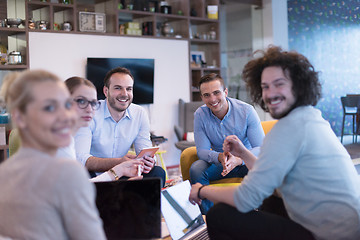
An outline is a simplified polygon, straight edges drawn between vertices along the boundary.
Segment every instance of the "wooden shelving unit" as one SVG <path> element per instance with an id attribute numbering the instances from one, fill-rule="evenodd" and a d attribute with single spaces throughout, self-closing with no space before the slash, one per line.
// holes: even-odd
<path id="1" fill-rule="evenodd" d="M 29 32 L 46 32 L 66 34 L 70 33 L 77 34 L 89 34 L 113 36 L 152 38 L 180 40 L 187 40 L 189 43 L 189 59 L 192 60 L 191 54 L 193 51 L 202 52 L 206 60 L 206 64 L 199 65 L 194 68 L 194 64 L 189 63 L 190 69 L 190 90 L 191 100 L 200 100 L 200 96 L 197 87 L 198 81 L 202 75 L 211 72 L 215 72 L 220 73 L 220 47 L 219 34 L 220 32 L 218 19 L 209 19 L 207 13 L 207 5 L 215 5 L 219 7 L 219 0 L 166 0 L 171 9 L 171 14 L 167 13 L 161 12 L 161 0 L 155 0 L 144 1 L 144 5 L 141 1 L 125 0 L 99 0 L 95 1 L 81 0 L 73 0 L 68 4 L 61 3 L 50 0 L 45 1 L 37 0 L 10 1 L 6 0 L 0 0 L 0 20 L 7 18 L 19 18 L 24 19 L 24 25 L 20 25 L 19 28 L 0 27 L 0 42 L 8 48 L 8 52 L 13 51 L 18 51 L 22 53 L 23 64 L 19 65 L 0 65 L 0 70 L 17 70 L 29 68 L 29 63 L 28 36 Z M 91 12 L 104 13 L 106 17 L 106 32 L 81 32 L 79 29 L 79 12 Z M 124 27 L 129 22 L 134 22 L 138 23 L 142 31 L 142 35 L 133 35 L 125 34 L 119 29 Z M 30 19 L 35 23 L 42 20 L 47 22 L 47 30 L 40 30 L 38 26 L 36 29 L 29 29 L 29 23 Z M 70 23 L 72 27 L 71 31 L 64 31 L 61 27 L 64 22 Z M 169 34 L 164 34 L 164 25 L 169 25 L 173 32 Z M 215 32 L 215 38 L 209 38 L 209 31 Z"/>

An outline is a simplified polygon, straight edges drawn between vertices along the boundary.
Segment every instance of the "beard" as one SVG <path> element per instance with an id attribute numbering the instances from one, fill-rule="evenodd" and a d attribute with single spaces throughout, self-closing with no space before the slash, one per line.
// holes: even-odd
<path id="1" fill-rule="evenodd" d="M 270 110 L 269 112 L 272 118 L 279 120 L 280 119 L 284 117 L 290 113 L 295 107 L 296 106 L 292 106 L 292 107 L 288 109 L 285 111 L 277 113 L 272 113 Z"/>
<path id="2" fill-rule="evenodd" d="M 124 111 L 129 107 L 132 102 L 132 98 L 125 98 L 128 99 L 128 101 L 126 105 L 122 106 L 121 105 L 119 106 L 116 104 L 118 103 L 120 104 L 117 99 L 117 97 L 112 97 L 109 92 L 107 97 L 108 101 L 108 102 L 111 108 L 119 112 L 123 112 Z M 126 99 L 124 98 L 118 97 L 120 98 L 118 99 Z"/>
<path id="3" fill-rule="evenodd" d="M 266 104 L 266 103 L 270 101 L 271 100 L 266 100 L 268 101 L 265 101 L 266 110 L 266 111 L 270 113 L 271 117 L 275 119 L 279 119 L 278 120 L 288 115 L 293 109 L 297 107 L 297 103 L 296 102 L 286 108 L 281 111 L 276 111 L 274 112 L 270 109 L 268 107 Z"/>

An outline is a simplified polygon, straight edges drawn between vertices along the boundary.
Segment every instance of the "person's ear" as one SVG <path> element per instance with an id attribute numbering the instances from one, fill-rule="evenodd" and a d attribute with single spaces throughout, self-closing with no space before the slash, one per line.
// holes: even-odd
<path id="1" fill-rule="evenodd" d="M 228 95 L 228 89 L 226 88 L 224 89 L 225 97 L 229 96 Z"/>
<path id="2" fill-rule="evenodd" d="M 103 92 L 106 98 L 108 97 L 108 91 L 109 91 L 108 87 L 104 86 L 103 88 Z"/>
<path id="3" fill-rule="evenodd" d="M 26 128 L 27 124 L 27 122 L 24 115 L 19 109 L 16 109 L 12 111 L 11 116 L 13 122 L 14 120 L 15 125 L 19 128 L 22 129 Z"/>

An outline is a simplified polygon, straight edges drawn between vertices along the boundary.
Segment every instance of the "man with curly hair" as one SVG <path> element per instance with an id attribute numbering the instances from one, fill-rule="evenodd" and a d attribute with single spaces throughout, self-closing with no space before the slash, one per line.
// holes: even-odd
<path id="1" fill-rule="evenodd" d="M 220 187 L 204 186 L 198 183 L 192 187 L 189 199 L 192 203 L 200 203 L 203 198 L 220 203 L 211 208 L 207 215 L 208 228 L 211 239 L 360 239 L 360 179 L 347 152 L 335 135 L 327 121 L 323 119 L 319 110 L 314 108 L 321 96 L 321 85 L 318 78 L 318 74 L 307 58 L 296 52 L 287 52 L 278 47 L 271 47 L 259 57 L 248 62 L 243 71 L 243 78 L 246 83 L 253 101 L 258 104 L 274 118 L 279 120 L 265 138 L 258 157 L 253 155 L 236 136 L 228 136 L 224 141 L 223 150 L 243 159 L 249 171 L 240 186 L 232 187 Z M 274 191 L 281 196 L 275 202 Z M 276 207 L 268 202 L 277 203 Z"/>

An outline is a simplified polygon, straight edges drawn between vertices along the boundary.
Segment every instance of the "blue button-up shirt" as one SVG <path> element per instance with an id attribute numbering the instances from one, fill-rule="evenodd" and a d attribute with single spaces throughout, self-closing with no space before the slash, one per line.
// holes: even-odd
<path id="1" fill-rule="evenodd" d="M 251 150 L 256 154 L 263 141 L 264 135 L 260 120 L 254 108 L 250 105 L 237 99 L 227 98 L 229 106 L 228 112 L 222 120 L 216 117 L 206 105 L 199 107 L 194 114 L 194 134 L 198 157 L 210 163 L 219 163 L 218 158 L 219 153 L 222 152 L 223 143 L 226 137 L 230 135 L 236 135 L 241 140 L 245 147 Z"/>
<path id="2" fill-rule="evenodd" d="M 141 106 L 134 104 L 130 104 L 123 117 L 117 122 L 112 118 L 105 100 L 100 100 L 101 106 L 96 112 L 92 121 L 88 127 L 81 128 L 77 133 L 75 137 L 75 144 L 77 160 L 81 162 L 84 166 L 89 157 L 93 156 L 103 158 L 117 158 L 122 157 L 127 154 L 133 142 L 137 154 L 144 148 L 151 147 L 152 145 L 150 138 L 150 125 L 148 116 L 145 110 Z"/>

